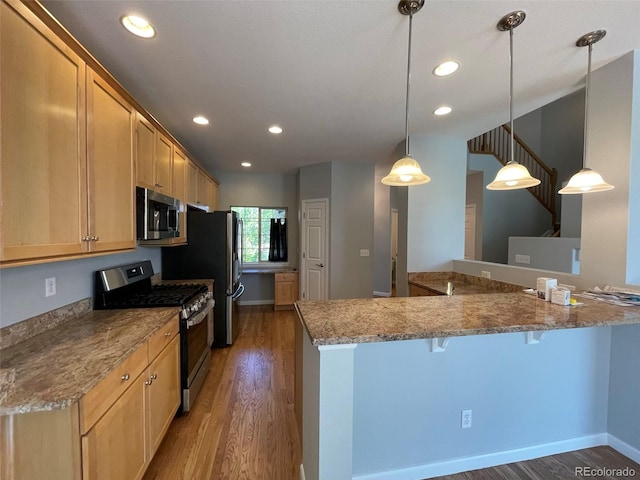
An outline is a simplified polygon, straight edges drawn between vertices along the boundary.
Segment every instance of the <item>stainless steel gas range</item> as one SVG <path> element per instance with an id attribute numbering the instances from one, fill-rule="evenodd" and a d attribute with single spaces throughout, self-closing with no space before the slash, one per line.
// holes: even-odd
<path id="1" fill-rule="evenodd" d="M 94 309 L 144 308 L 175 306 L 180 308 L 180 372 L 182 388 L 182 412 L 188 412 L 210 368 L 211 345 L 213 341 L 213 309 L 215 302 L 206 285 L 195 283 L 168 283 L 152 285 L 153 268 L 150 260 L 141 262 L 113 267 L 95 272 L 94 287 Z"/>

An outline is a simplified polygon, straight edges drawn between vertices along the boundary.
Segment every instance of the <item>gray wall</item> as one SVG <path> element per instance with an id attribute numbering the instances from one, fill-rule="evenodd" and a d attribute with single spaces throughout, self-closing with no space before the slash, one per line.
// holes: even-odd
<path id="1" fill-rule="evenodd" d="M 325 163 L 302 167 L 299 173 L 299 200 L 322 198 L 329 198 L 329 298 L 365 298 L 373 296 L 374 212 L 374 193 L 375 171 L 374 165 L 362 163 L 329 162 Z M 360 249 L 370 249 L 370 257 L 360 257 Z"/>
<path id="2" fill-rule="evenodd" d="M 613 326 L 611 342 L 611 370 L 609 388 L 608 433 L 640 450 L 640 416 L 638 412 L 640 396 L 640 357 L 638 353 L 640 342 L 640 325 Z"/>
<path id="3" fill-rule="evenodd" d="M 476 204 L 476 224 L 475 247 L 475 255 L 474 259 L 482 260 L 483 246 L 483 219 L 484 197 L 485 187 L 484 172 L 480 171 L 475 172 L 471 172 L 467 175 L 466 190 L 466 205 Z"/>
<path id="4" fill-rule="evenodd" d="M 431 353 L 425 340 L 361 344 L 355 349 L 354 380 L 353 474 L 358 475 L 413 467 L 478 455 L 496 453 L 548 443 L 568 441 L 606 432 L 611 328 L 605 327 L 549 331 L 538 345 L 525 345 L 524 332 L 451 338 L 445 352 Z M 462 409 L 472 409 L 472 427 L 464 430 L 459 427 Z M 379 478 L 410 478 L 398 473 Z M 421 478 L 413 468 L 413 478 Z"/>
<path id="5" fill-rule="evenodd" d="M 32 317 L 89 297 L 93 297 L 93 274 L 97 270 L 117 265 L 130 263 L 140 260 L 151 260 L 155 272 L 160 271 L 161 261 L 161 251 L 159 247 L 139 248 L 135 252 L 129 253 L 100 256 L 68 261 L 1 269 L 0 274 L 0 328 Z M 45 278 L 56 277 L 56 296 L 45 297 Z"/>
<path id="6" fill-rule="evenodd" d="M 432 178 L 432 182 L 422 185 L 408 187 L 407 266 L 409 272 L 434 271 L 446 271 L 452 268 L 452 259 L 464 257 L 464 235 L 467 145 L 465 139 L 443 135 L 411 136 L 412 155 L 420 162 L 423 172 Z"/>
<path id="7" fill-rule="evenodd" d="M 330 237 L 330 260 L 329 299 L 347 298 L 370 298 L 373 294 L 373 256 L 374 216 L 374 184 L 375 180 L 374 165 L 368 164 L 332 162 L 332 193 L 330 203 L 330 220 L 331 224 Z M 367 257 L 360 256 L 360 249 L 368 249 L 371 254 Z"/>
<path id="8" fill-rule="evenodd" d="M 240 173 L 218 172 L 214 172 L 220 183 L 219 192 L 219 210 L 227 210 L 232 205 L 244 206 L 287 207 L 287 227 L 289 255 L 288 263 L 293 268 L 297 268 L 298 264 L 299 229 L 297 195 L 297 174 L 259 174 L 247 172 Z M 274 295 L 274 274 L 245 274 L 242 279 L 246 290 L 240 301 L 240 305 L 273 303 Z"/>
<path id="9" fill-rule="evenodd" d="M 389 173 L 391 167 L 388 165 L 376 165 L 375 169 L 374 192 L 374 232 L 372 258 L 373 256 L 373 290 L 379 294 L 391 295 L 391 211 L 390 202 L 391 188 L 381 183 L 381 179 Z"/>

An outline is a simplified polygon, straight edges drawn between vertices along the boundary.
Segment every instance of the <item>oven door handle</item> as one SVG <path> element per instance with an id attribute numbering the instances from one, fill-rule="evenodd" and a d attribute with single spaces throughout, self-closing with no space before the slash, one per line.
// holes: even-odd
<path id="1" fill-rule="evenodd" d="M 195 315 L 190 318 L 186 320 L 186 325 L 188 329 L 197 325 L 203 322 L 206 317 L 213 308 L 215 303 L 211 301 L 207 303 L 207 304 L 204 310 L 201 311 Z"/>

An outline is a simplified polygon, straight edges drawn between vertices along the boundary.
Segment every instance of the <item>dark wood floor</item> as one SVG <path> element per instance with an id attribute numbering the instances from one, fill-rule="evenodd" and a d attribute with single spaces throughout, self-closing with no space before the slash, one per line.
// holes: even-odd
<path id="1" fill-rule="evenodd" d="M 232 347 L 213 350 L 212 369 L 208 376 L 191 412 L 174 420 L 164 441 L 145 475 L 144 480 L 298 480 L 301 456 L 294 412 L 294 323 L 297 317 L 293 311 L 274 312 L 270 306 L 240 307 L 240 334 Z M 611 480 L 625 477 L 576 475 L 575 467 L 608 468 L 634 468 L 636 478 L 640 480 L 640 466 L 608 447 L 598 447 L 538 459 L 441 477 L 438 480 L 573 480 L 582 478 Z"/>
<path id="2" fill-rule="evenodd" d="M 605 480 L 640 479 L 640 465 L 627 458 L 609 447 L 597 447 L 544 457 L 523 462 L 519 462 L 447 476 L 437 477 L 437 480 L 573 480 L 580 479 Z M 606 475 L 597 475 L 594 471 L 601 470 Z M 623 472 L 627 466 L 631 471 Z"/>

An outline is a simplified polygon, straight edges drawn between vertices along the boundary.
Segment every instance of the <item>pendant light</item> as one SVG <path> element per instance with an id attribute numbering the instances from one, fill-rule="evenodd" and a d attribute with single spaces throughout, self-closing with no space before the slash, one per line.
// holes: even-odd
<path id="1" fill-rule="evenodd" d="M 414 13 L 418 12 L 424 4 L 424 0 L 400 0 L 398 8 L 401 14 L 409 16 L 409 31 L 408 54 L 407 71 L 406 94 L 405 123 L 405 155 L 399 160 L 395 162 L 389 174 L 381 180 L 383 184 L 393 186 L 404 186 L 424 184 L 430 182 L 431 178 L 423 173 L 419 163 L 409 155 L 409 107 L 410 85 L 411 55 L 412 23 Z"/>
<path id="2" fill-rule="evenodd" d="M 531 176 L 527 168 L 514 160 L 513 92 L 513 30 L 523 22 L 526 17 L 525 11 L 514 11 L 504 16 L 498 23 L 497 28 L 501 31 L 509 31 L 510 37 L 510 93 L 509 97 L 510 107 L 510 159 L 506 165 L 499 170 L 494 181 L 487 185 L 485 189 L 492 190 L 510 190 L 527 188 L 535 186 L 541 183 L 540 180 Z"/>
<path id="3" fill-rule="evenodd" d="M 585 109 L 584 132 L 583 161 L 583 168 L 571 177 L 568 183 L 565 187 L 557 192 L 561 194 L 580 194 L 605 191 L 613 189 L 615 187 L 605 182 L 599 173 L 586 167 L 587 159 L 588 125 L 588 120 L 591 68 L 592 46 L 606 35 L 606 30 L 597 30 L 584 35 L 576 42 L 576 46 L 581 47 L 588 46 L 588 69 L 586 78 L 585 93 Z"/>

